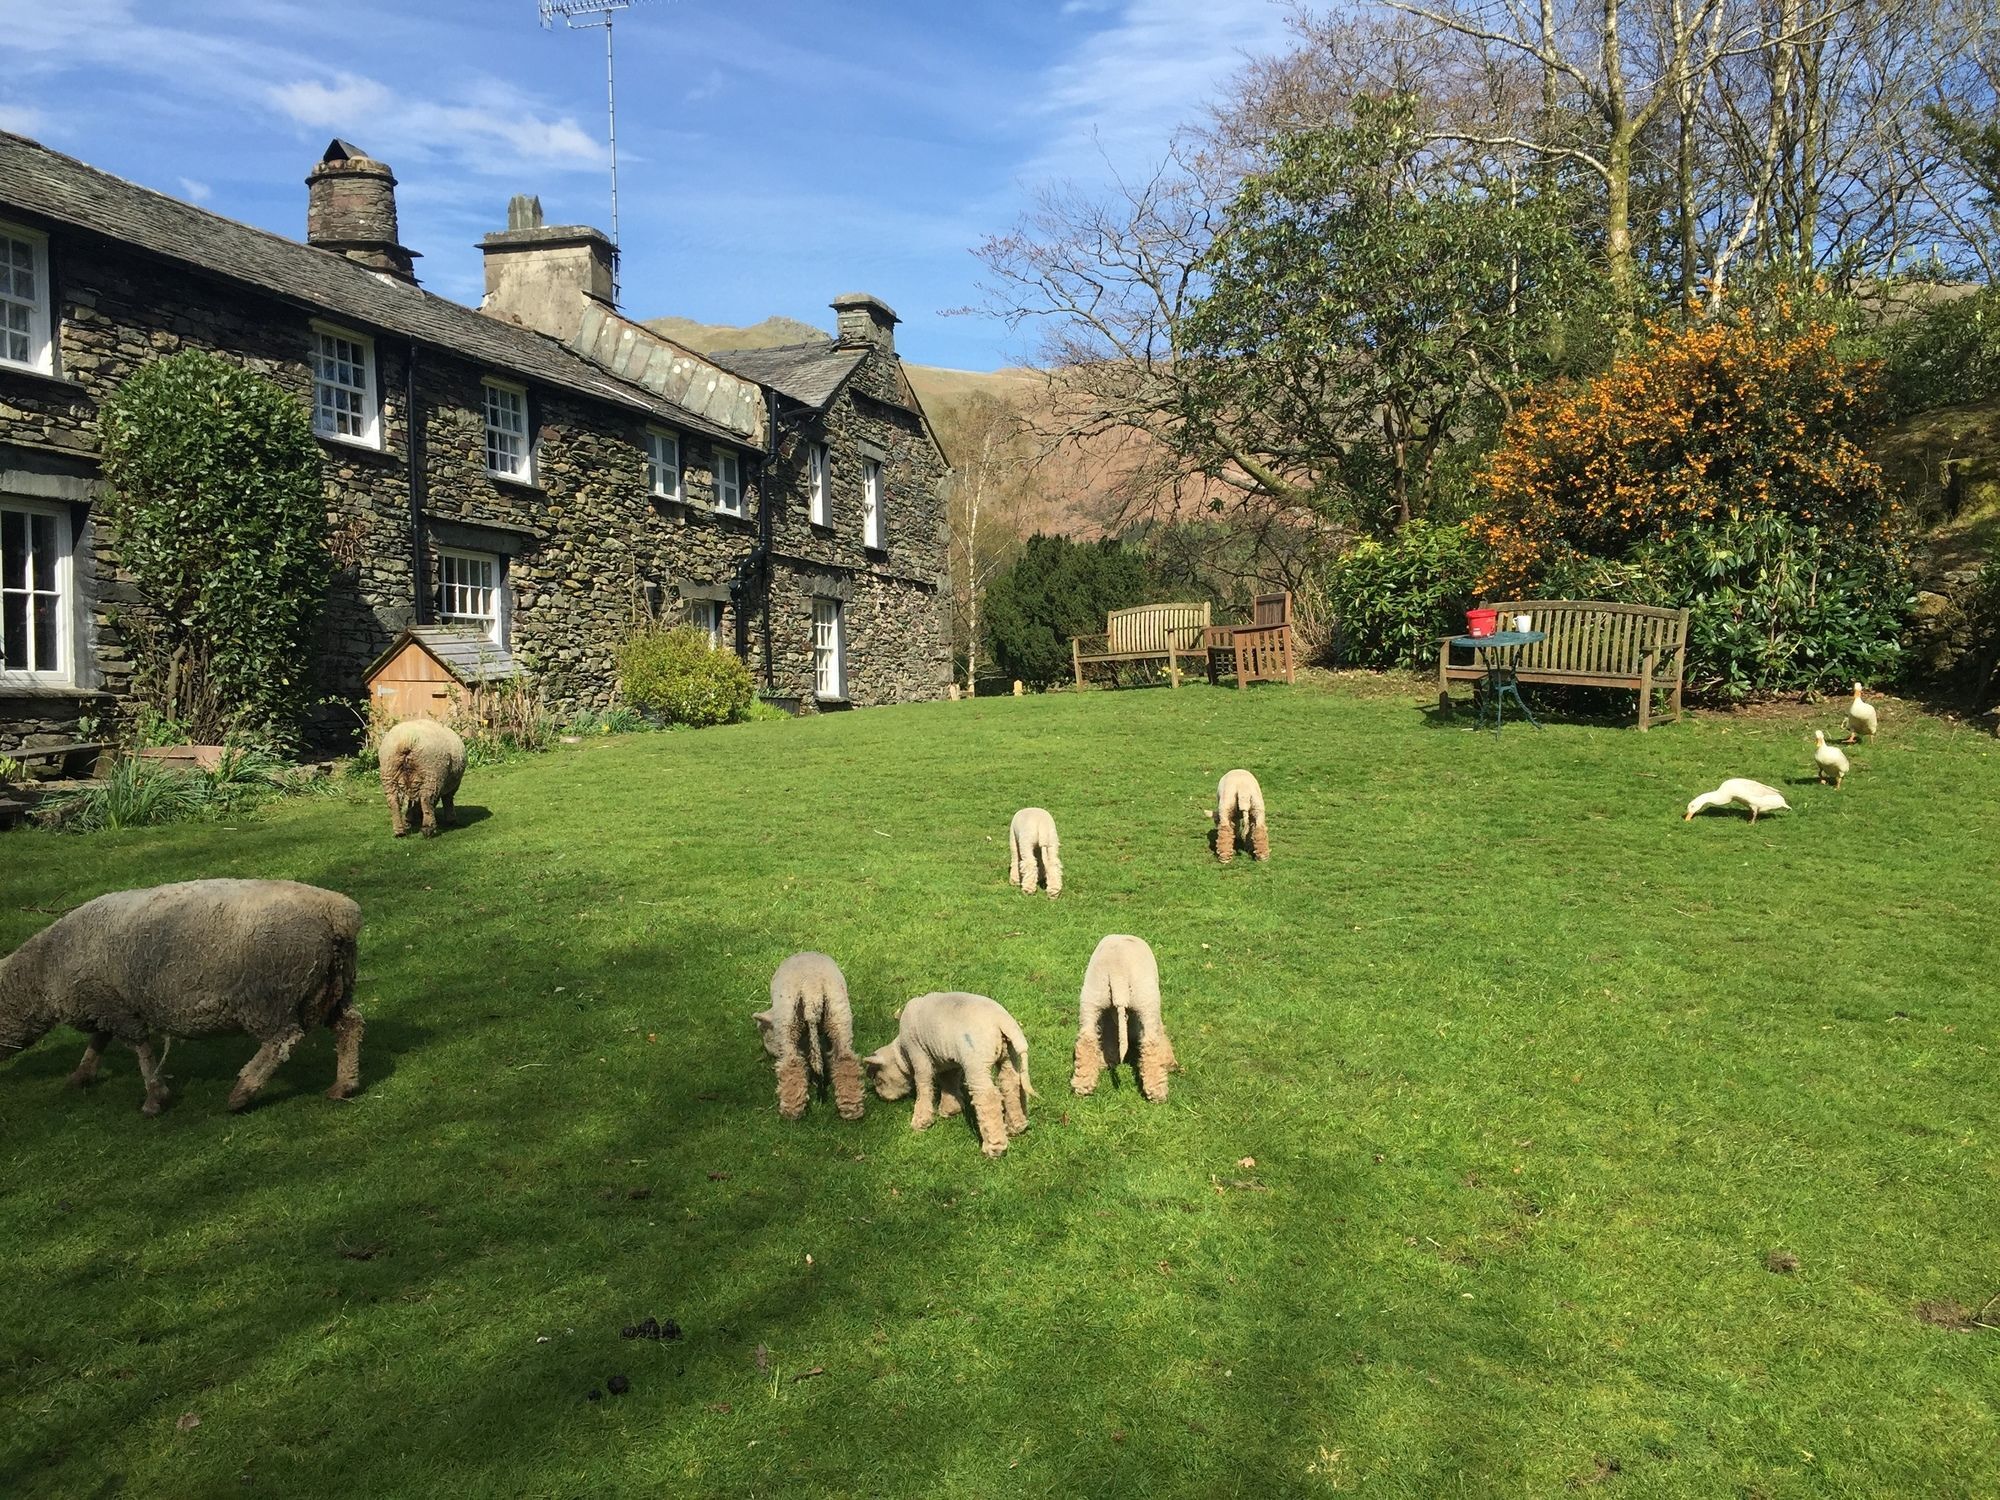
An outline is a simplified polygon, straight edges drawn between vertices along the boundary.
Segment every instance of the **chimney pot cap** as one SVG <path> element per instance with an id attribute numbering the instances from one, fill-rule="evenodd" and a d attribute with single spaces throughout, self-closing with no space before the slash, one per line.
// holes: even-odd
<path id="1" fill-rule="evenodd" d="M 879 315 L 891 325 L 901 321 L 897 314 L 880 298 L 866 292 L 852 292 L 836 296 L 829 305 L 837 312 L 855 309 L 863 309 Z"/>

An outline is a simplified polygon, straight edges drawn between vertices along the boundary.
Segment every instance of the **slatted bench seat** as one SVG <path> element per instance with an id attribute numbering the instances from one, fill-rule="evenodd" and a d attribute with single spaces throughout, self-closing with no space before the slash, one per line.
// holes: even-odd
<path id="1" fill-rule="evenodd" d="M 1517 613 L 1531 616 L 1531 630 L 1545 634 L 1545 640 L 1521 648 L 1511 658 L 1518 682 L 1630 690 L 1638 693 L 1637 727 L 1644 732 L 1653 717 L 1653 693 L 1668 693 L 1673 718 L 1681 718 L 1688 611 L 1596 601 L 1528 600 L 1488 602 L 1507 625 Z M 1486 669 L 1475 661 L 1453 662 L 1450 636 L 1440 642 L 1438 685 L 1440 709 L 1451 711 L 1450 683 L 1483 679 Z"/>
<path id="2" fill-rule="evenodd" d="M 1204 636 L 1212 620 L 1209 602 L 1141 605 L 1109 612 L 1105 633 L 1071 638 L 1075 686 L 1084 686 L 1086 667 L 1110 667 L 1113 677 L 1120 666 L 1165 663 L 1173 688 L 1180 686 L 1180 660 L 1204 654 Z"/>

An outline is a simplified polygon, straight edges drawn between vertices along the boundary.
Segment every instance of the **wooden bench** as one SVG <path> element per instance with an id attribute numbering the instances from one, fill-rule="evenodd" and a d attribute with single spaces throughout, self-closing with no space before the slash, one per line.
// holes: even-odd
<path id="1" fill-rule="evenodd" d="M 1253 681 L 1295 681 L 1291 594 L 1287 592 L 1255 597 L 1252 603 L 1252 620 L 1247 624 L 1210 625 L 1204 635 L 1210 684 L 1216 684 L 1220 672 L 1233 671 L 1238 689 Z"/>
<path id="2" fill-rule="evenodd" d="M 1504 629 L 1517 613 L 1531 616 L 1531 630 L 1545 634 L 1545 640 L 1520 648 L 1511 658 L 1519 682 L 1631 690 L 1638 692 L 1638 728 L 1646 731 L 1653 716 L 1653 693 L 1669 692 L 1672 717 L 1681 718 L 1688 611 L 1596 601 L 1530 600 L 1491 602 L 1483 606 L 1498 611 Z M 1486 669 L 1476 662 L 1453 663 L 1450 636 L 1440 642 L 1438 684 L 1440 709 L 1451 711 L 1450 682 L 1482 680 Z"/>
<path id="3" fill-rule="evenodd" d="M 1211 605 L 1206 602 L 1140 605 L 1108 613 L 1105 633 L 1071 638 L 1076 687 L 1083 687 L 1086 666 L 1110 666 L 1114 671 L 1120 666 L 1164 662 L 1174 689 L 1180 685 L 1180 659 L 1202 654 L 1204 636 L 1211 623 Z"/>

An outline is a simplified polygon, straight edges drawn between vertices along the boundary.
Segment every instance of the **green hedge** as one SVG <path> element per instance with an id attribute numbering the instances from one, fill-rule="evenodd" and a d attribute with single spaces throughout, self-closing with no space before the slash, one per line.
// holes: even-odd
<path id="1" fill-rule="evenodd" d="M 618 660 L 619 686 L 624 700 L 637 709 L 670 724 L 700 726 L 739 722 L 748 716 L 755 686 L 748 668 L 734 653 L 709 646 L 705 632 L 684 625 L 667 629 L 649 626 L 630 637 L 620 649 Z"/>

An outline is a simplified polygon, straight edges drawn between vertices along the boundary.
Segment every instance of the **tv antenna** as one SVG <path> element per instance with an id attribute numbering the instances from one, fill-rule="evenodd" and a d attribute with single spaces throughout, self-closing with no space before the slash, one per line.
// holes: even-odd
<path id="1" fill-rule="evenodd" d="M 605 39 L 611 203 L 611 240 L 616 250 L 620 240 L 618 208 L 613 31 L 614 15 L 643 0 L 537 0 L 542 29 L 552 30 L 558 17 L 572 30 L 603 29 Z M 614 298 L 617 292 L 614 273 Z"/>

